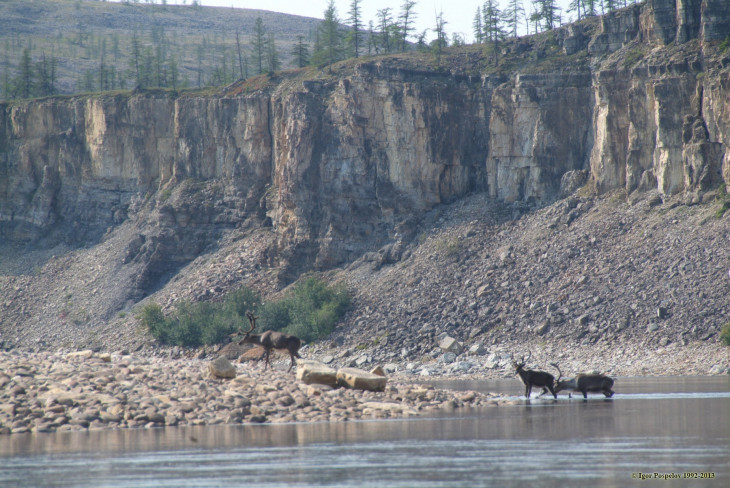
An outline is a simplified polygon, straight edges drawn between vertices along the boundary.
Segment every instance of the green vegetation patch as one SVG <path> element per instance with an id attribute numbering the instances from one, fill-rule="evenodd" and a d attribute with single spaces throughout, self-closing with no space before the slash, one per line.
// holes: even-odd
<path id="1" fill-rule="evenodd" d="M 728 322 L 722 327 L 720 335 L 721 340 L 724 345 L 729 346 L 730 346 L 730 322 Z"/>
<path id="2" fill-rule="evenodd" d="M 259 311 L 261 325 L 263 329 L 280 330 L 298 337 L 305 342 L 310 342 L 329 335 L 350 306 L 350 296 L 343 284 L 331 286 L 316 278 L 310 277 L 295 285 L 283 299 L 263 305 Z"/>
<path id="3" fill-rule="evenodd" d="M 729 49 L 730 49 L 730 35 L 728 35 L 720 44 L 719 46 L 720 52 L 724 52 Z"/>
<path id="4" fill-rule="evenodd" d="M 260 300 L 257 294 L 249 289 L 243 288 L 226 295 L 222 303 L 204 302 L 193 303 L 188 301 L 182 301 L 178 303 L 174 312 L 166 317 L 158 303 L 149 303 L 143 308 L 139 317 L 142 324 L 160 344 L 196 347 L 223 342 L 230 335 L 246 325 L 245 316 L 245 311 L 256 309 L 260 304 Z"/>
<path id="5" fill-rule="evenodd" d="M 258 294 L 245 287 L 227 294 L 221 303 L 180 301 L 172 314 L 166 317 L 158 303 L 149 303 L 143 308 L 139 316 L 141 323 L 157 341 L 163 344 L 196 347 L 224 342 L 229 335 L 241 330 L 248 330 L 249 326 L 245 313 L 250 310 L 260 317 L 257 323 L 257 333 L 267 330 L 279 330 L 297 336 L 305 342 L 310 342 L 328 335 L 350 306 L 350 296 L 343 285 L 330 286 L 316 278 L 310 277 L 295 285 L 283 299 L 262 304 Z"/>
<path id="6" fill-rule="evenodd" d="M 717 196 L 717 200 L 719 204 L 719 207 L 715 214 L 718 219 L 723 217 L 724 215 L 730 207 L 730 196 L 727 191 L 727 187 L 725 183 L 721 183 L 718 189 Z"/>
<path id="7" fill-rule="evenodd" d="M 623 64 L 624 68 L 628 69 L 633 67 L 641 61 L 645 57 L 644 49 L 640 47 L 636 47 L 629 50 L 626 54 Z"/>

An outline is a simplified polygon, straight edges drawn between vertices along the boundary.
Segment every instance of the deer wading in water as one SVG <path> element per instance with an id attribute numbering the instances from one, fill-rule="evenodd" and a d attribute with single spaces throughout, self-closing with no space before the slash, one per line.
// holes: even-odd
<path id="1" fill-rule="evenodd" d="M 532 386 L 543 387 L 543 394 L 549 390 L 557 400 L 557 394 L 554 388 L 555 377 L 552 374 L 542 371 L 528 369 L 524 369 L 526 362 L 531 358 L 531 352 L 529 352 L 528 358 L 521 357 L 520 362 L 512 360 L 512 365 L 526 387 L 525 394 L 526 398 L 530 398 Z"/>
<path id="2" fill-rule="evenodd" d="M 572 396 L 570 392 L 581 392 L 586 400 L 588 392 L 598 392 L 603 393 L 606 398 L 612 397 L 614 393 L 612 389 L 614 382 L 612 378 L 602 374 L 579 374 L 571 379 L 561 380 L 562 376 L 559 366 L 555 363 L 550 363 L 558 370 L 559 376 L 556 382 L 555 393 L 565 390 L 569 391 L 569 397 Z"/>

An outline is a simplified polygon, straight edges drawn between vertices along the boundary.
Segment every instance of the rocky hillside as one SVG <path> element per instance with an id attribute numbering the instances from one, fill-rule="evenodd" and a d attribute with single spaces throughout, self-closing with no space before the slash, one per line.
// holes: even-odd
<path id="1" fill-rule="evenodd" d="M 2 107 L 0 122 L 0 288 L 0 338 L 6 347 L 136 349 L 150 343 L 133 318 L 140 303 L 153 299 L 167 308 L 180 298 L 211 299 L 244 284 L 272 296 L 307 271 L 349 283 L 355 305 L 330 341 L 316 347 L 365 354 L 365 361 L 429 356 L 440 333 L 448 333 L 465 342 L 558 350 L 584 346 L 641 357 L 643 350 L 709 343 L 720 356 L 719 331 L 730 315 L 727 298 L 730 226 L 725 185 L 730 177 L 730 55 L 725 40 L 730 34 L 730 7 L 718 0 L 704 0 L 691 7 L 657 0 L 542 35 L 506 43 L 499 65 L 477 45 L 449 51 L 439 58 L 425 54 L 344 62 L 329 73 L 312 70 L 249 80 L 213 95 L 154 92 L 47 99 Z"/>
<path id="2" fill-rule="evenodd" d="M 154 65 L 156 70 L 155 81 L 164 86 L 179 88 L 207 86 L 259 73 L 253 46 L 256 19 L 261 18 L 267 34 L 273 35 L 281 65 L 286 68 L 297 65 L 291 53 L 299 35 L 307 40 L 321 20 L 267 11 L 225 7 L 211 7 L 196 5 L 164 5 L 145 2 L 106 2 L 86 0 L 5 0 L 0 3 L 0 100 L 23 95 L 7 93 L 5 83 L 21 75 L 24 52 L 27 48 L 34 72 L 41 63 L 54 61 L 55 93 L 67 94 L 102 90 L 128 89 L 135 86 L 135 42 L 142 64 Z M 172 82 L 173 68 L 177 79 Z"/>

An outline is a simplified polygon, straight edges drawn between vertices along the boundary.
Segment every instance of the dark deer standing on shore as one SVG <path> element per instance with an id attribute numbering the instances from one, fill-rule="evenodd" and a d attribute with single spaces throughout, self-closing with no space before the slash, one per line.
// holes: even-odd
<path id="1" fill-rule="evenodd" d="M 251 329 L 245 333 L 244 338 L 237 343 L 242 346 L 244 343 L 259 345 L 263 347 L 265 351 L 265 364 L 264 371 L 269 365 L 269 360 L 271 349 L 279 349 L 288 351 L 291 358 L 291 363 L 288 372 L 291 370 L 295 363 L 295 358 L 301 358 L 298 351 L 301 346 L 301 341 L 298 337 L 274 331 L 266 331 L 261 334 L 251 334 L 255 328 L 255 322 L 258 317 L 255 317 L 253 313 L 249 312 L 246 314 L 251 325 Z M 243 335 L 243 330 L 238 333 Z"/>
<path id="2" fill-rule="evenodd" d="M 525 395 L 529 400 L 532 387 L 535 386 L 544 388 L 542 393 L 545 393 L 549 390 L 557 400 L 557 394 L 554 389 L 554 383 L 555 379 L 553 375 L 547 372 L 527 369 L 524 369 L 525 364 L 531 358 L 531 352 L 529 352 L 528 358 L 521 357 L 519 362 L 512 360 L 512 365 L 526 387 Z"/>
<path id="3" fill-rule="evenodd" d="M 612 397 L 614 393 L 612 389 L 614 382 L 612 378 L 602 374 L 579 374 L 574 378 L 561 381 L 562 375 L 560 368 L 556 363 L 551 363 L 558 371 L 559 375 L 555 389 L 556 393 L 565 390 L 569 390 L 569 397 L 573 398 L 571 392 L 576 392 L 580 391 L 583 395 L 583 399 L 587 399 L 587 392 L 598 392 L 603 393 L 606 398 Z"/>

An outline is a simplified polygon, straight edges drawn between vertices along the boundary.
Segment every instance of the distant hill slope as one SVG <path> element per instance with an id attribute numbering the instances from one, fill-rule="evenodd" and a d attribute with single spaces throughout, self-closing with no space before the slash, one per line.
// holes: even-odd
<path id="1" fill-rule="evenodd" d="M 152 68 L 166 70 L 165 76 L 171 76 L 171 69 L 179 70 L 179 86 L 197 87 L 199 75 L 204 86 L 217 76 L 223 85 L 240 78 L 240 66 L 236 38 L 238 30 L 243 54 L 247 57 L 250 75 L 258 74 L 258 67 L 253 58 L 252 38 L 256 19 L 260 16 L 268 34 L 273 34 L 282 68 L 291 68 L 293 46 L 299 35 L 307 41 L 320 20 L 266 11 L 219 7 L 131 4 L 76 0 L 3 0 L 0 5 L 0 99 L 6 98 L 7 85 L 19 72 L 24 51 L 28 49 L 34 69 L 43 60 L 56 59 L 56 92 L 63 94 L 83 92 L 88 82 L 97 91 L 103 67 L 106 89 L 133 88 L 134 84 L 130 71 L 133 67 L 133 39 L 136 34 L 139 41 L 141 56 L 151 55 L 151 61 L 161 59 L 163 63 Z"/>

